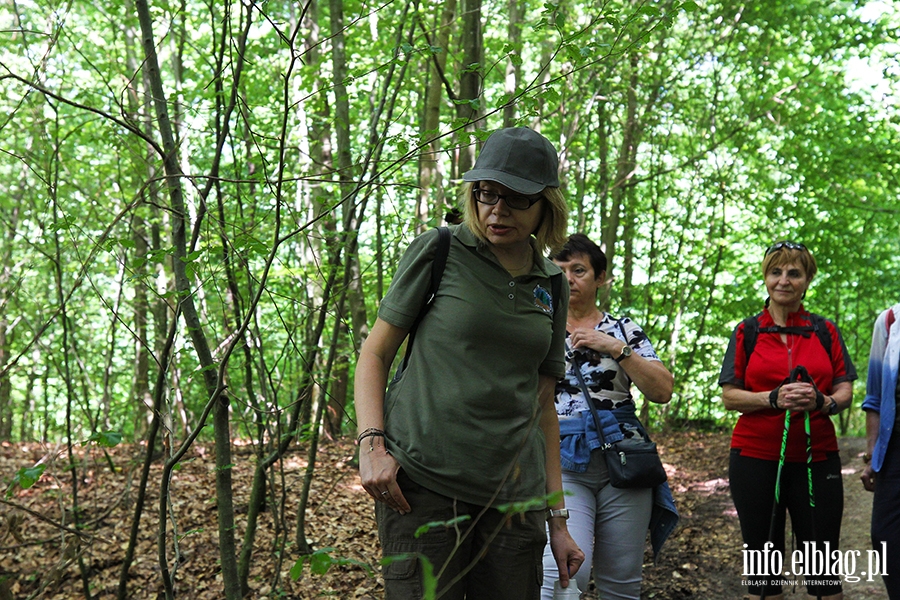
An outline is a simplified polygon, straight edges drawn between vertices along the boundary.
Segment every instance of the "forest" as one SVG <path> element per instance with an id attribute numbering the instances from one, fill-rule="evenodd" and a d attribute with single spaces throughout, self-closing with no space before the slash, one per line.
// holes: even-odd
<path id="1" fill-rule="evenodd" d="M 891 1 L 569 0 L 224 1 L 112 0 L 98 4 L 55 0 L 0 0 L 0 438 L 5 495 L 0 502 L 0 546 L 15 553 L 22 543 L 16 533 L 39 525 L 70 571 L 68 593 L 80 597 L 143 597 L 131 577 L 138 561 L 154 562 L 153 597 L 179 596 L 185 492 L 173 484 L 186 466 L 205 468 L 217 576 L 212 597 L 239 599 L 264 580 L 274 599 L 299 556 L 318 556 L 308 534 L 322 514 L 309 503 L 331 486 L 318 459 L 327 445 L 343 444 L 357 434 L 351 397 L 355 360 L 399 259 L 411 238 L 454 217 L 463 174 L 492 130 L 521 124 L 539 130 L 560 150 L 560 181 L 570 209 L 569 231 L 586 233 L 605 247 L 614 283 L 603 306 L 639 321 L 675 378 L 674 400 L 666 406 L 640 406 L 653 431 L 727 430 L 735 418 L 722 408 L 717 380 L 725 347 L 735 323 L 761 310 L 766 295 L 759 266 L 768 245 L 783 238 L 806 244 L 820 265 L 804 306 L 837 322 L 859 372 L 853 410 L 840 414 L 841 435 L 862 435 L 865 417 L 860 412 L 873 322 L 879 312 L 900 299 L 900 102 L 900 11 Z M 100 585 L 83 543 L 98 517 L 82 505 L 83 491 L 99 470 L 127 497 L 122 539 L 108 550 L 117 575 Z M 61 583 L 47 565 L 27 569 L 1 562 L 0 597 L 36 597 Z M 38 489 L 52 490 L 55 513 L 29 507 Z M 322 568 L 354 562 L 340 546 Z"/>

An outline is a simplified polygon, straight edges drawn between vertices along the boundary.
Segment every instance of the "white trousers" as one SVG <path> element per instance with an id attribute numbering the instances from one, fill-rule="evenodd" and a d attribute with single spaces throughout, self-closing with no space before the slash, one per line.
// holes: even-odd
<path id="1" fill-rule="evenodd" d="M 581 592 L 587 591 L 592 567 L 595 584 L 602 600 L 640 600 L 644 548 L 652 510 L 653 492 L 652 488 L 638 489 L 618 489 L 610 485 L 604 456 L 601 450 L 594 450 L 586 473 L 577 473 L 563 469 L 562 478 L 566 507 L 569 511 L 568 530 L 585 555 L 585 561 L 575 577 Z M 541 600 L 552 600 L 554 582 L 558 577 L 559 570 L 547 543 L 543 560 L 544 580 L 541 592 Z"/>

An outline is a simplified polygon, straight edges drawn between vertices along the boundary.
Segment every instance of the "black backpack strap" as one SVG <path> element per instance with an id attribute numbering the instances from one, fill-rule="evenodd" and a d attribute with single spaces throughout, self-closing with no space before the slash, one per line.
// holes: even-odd
<path id="1" fill-rule="evenodd" d="M 798 334 L 808 338 L 814 331 L 830 358 L 832 344 L 831 335 L 824 317 L 810 312 L 810 326 L 792 326 L 788 327 L 774 326 L 761 328 L 758 320 L 762 313 L 748 318 L 743 321 L 743 326 L 745 358 L 747 362 L 755 347 L 757 339 L 759 333 L 781 333 Z"/>
<path id="2" fill-rule="evenodd" d="M 428 292 L 425 297 L 425 301 L 409 331 L 405 355 L 397 370 L 395 378 L 399 378 L 409 361 L 416 332 L 421 322 L 430 309 L 438 291 L 449 253 L 451 238 L 451 233 L 448 227 L 438 227 L 438 240 L 431 268 L 431 282 Z"/>
<path id="3" fill-rule="evenodd" d="M 830 359 L 831 355 L 832 339 L 825 318 L 819 315 L 810 313 L 811 319 L 815 332 L 819 338 L 821 343 Z"/>
<path id="4" fill-rule="evenodd" d="M 562 273 L 558 273 L 550 276 L 551 284 L 551 296 L 552 294 L 551 303 L 553 316 L 555 316 L 559 305 L 559 299 L 561 294 L 562 282 Z"/>
<path id="5" fill-rule="evenodd" d="M 749 362 L 749 358 L 755 347 L 757 338 L 760 330 L 758 318 L 762 313 L 749 317 L 743 320 L 743 344 L 745 361 Z"/>

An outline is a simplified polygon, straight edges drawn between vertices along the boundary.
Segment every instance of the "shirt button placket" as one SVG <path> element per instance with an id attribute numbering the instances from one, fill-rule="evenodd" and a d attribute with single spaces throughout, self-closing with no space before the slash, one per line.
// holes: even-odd
<path id="1" fill-rule="evenodd" d="M 510 294 L 509 292 L 508 297 L 511 301 L 515 299 L 515 294 L 513 289 L 516 285 L 515 281 L 510 280 L 508 285 L 511 289 Z"/>

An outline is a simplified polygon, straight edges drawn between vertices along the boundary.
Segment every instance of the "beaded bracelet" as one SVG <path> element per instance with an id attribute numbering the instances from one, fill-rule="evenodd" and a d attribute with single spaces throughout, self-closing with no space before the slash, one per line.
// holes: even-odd
<path id="1" fill-rule="evenodd" d="M 356 443 L 360 445 L 362 441 L 367 438 L 381 437 L 385 437 L 385 434 L 383 430 L 376 428 L 368 428 L 358 435 Z M 374 439 L 370 439 L 370 445 L 368 451 L 371 452 L 374 450 Z"/>

